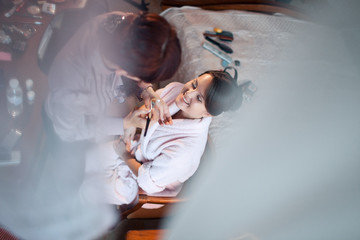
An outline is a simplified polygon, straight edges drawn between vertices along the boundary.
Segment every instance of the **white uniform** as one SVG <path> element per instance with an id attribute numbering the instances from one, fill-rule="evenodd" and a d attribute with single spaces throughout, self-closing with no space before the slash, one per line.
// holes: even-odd
<path id="1" fill-rule="evenodd" d="M 86 140 L 96 138 L 103 135 L 112 135 L 123 134 L 123 123 L 121 118 L 107 117 L 107 111 L 109 106 L 112 101 L 122 93 L 118 90 L 122 85 L 122 81 L 119 76 L 115 77 L 115 72 L 107 68 L 104 64 L 98 45 L 98 30 L 109 14 L 105 14 L 99 16 L 82 26 L 63 48 L 56 57 L 49 72 L 49 94 L 45 106 L 46 111 L 53 124 L 55 131 L 62 140 L 67 141 Z M 123 15 L 126 13 L 118 12 L 113 12 L 110 14 L 116 14 Z"/>

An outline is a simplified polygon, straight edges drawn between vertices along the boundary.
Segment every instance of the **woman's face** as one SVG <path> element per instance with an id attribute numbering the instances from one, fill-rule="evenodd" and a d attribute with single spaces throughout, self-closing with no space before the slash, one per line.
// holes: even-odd
<path id="1" fill-rule="evenodd" d="M 212 81 L 212 76 L 209 74 L 205 74 L 201 76 L 190 81 L 185 84 L 182 90 L 175 100 L 177 105 L 180 109 L 182 111 L 183 117 L 190 118 L 198 118 L 207 117 L 211 116 L 207 111 L 205 107 L 205 94 Z"/>

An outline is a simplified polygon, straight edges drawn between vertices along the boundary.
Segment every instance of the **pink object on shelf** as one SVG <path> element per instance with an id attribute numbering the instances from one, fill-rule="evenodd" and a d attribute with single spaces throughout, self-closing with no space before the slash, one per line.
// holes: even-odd
<path id="1" fill-rule="evenodd" d="M 5 229 L 0 227 L 0 240 L 17 240 L 18 238 L 16 237 L 11 233 Z"/>
<path id="2" fill-rule="evenodd" d="M 0 61 L 11 61 L 12 59 L 11 53 L 7 52 L 4 52 L 0 51 Z"/>

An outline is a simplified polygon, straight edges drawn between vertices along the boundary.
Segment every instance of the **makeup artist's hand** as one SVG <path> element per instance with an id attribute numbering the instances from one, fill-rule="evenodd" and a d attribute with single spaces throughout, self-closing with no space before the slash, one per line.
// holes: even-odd
<path id="1" fill-rule="evenodd" d="M 160 125 L 166 124 L 167 125 L 171 125 L 172 123 L 172 119 L 169 110 L 168 105 L 160 98 L 154 98 L 150 100 L 148 100 L 148 103 L 145 102 L 145 106 L 149 109 L 152 102 L 153 106 L 152 111 L 153 117 L 152 115 L 152 120 L 158 121 Z M 149 104 L 149 107 L 146 105 Z"/>
<path id="2" fill-rule="evenodd" d="M 158 121 L 160 125 L 166 124 L 167 125 L 171 125 L 172 123 L 172 119 L 169 111 L 168 106 L 153 89 L 152 87 L 147 87 L 143 94 L 142 95 L 143 100 L 144 98 L 144 103 L 146 108 L 149 109 L 151 108 L 151 104 L 153 101 L 152 115 L 153 113 L 152 120 Z"/>
<path id="3" fill-rule="evenodd" d="M 134 110 L 127 115 L 123 120 L 123 127 L 125 132 L 127 130 L 125 129 L 134 128 L 144 128 L 146 123 L 145 114 L 146 114 L 150 111 L 146 109 L 137 109 L 139 110 Z"/>

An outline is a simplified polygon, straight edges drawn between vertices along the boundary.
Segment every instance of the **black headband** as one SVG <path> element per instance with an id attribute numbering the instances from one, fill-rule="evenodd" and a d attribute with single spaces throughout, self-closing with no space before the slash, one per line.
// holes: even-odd
<path id="1" fill-rule="evenodd" d="M 237 79 L 238 75 L 237 71 L 234 67 L 230 66 L 226 67 L 223 71 L 228 73 L 231 74 L 226 70 L 230 69 L 233 69 L 234 71 L 234 77 L 232 77 L 235 83 L 237 82 Z"/>

